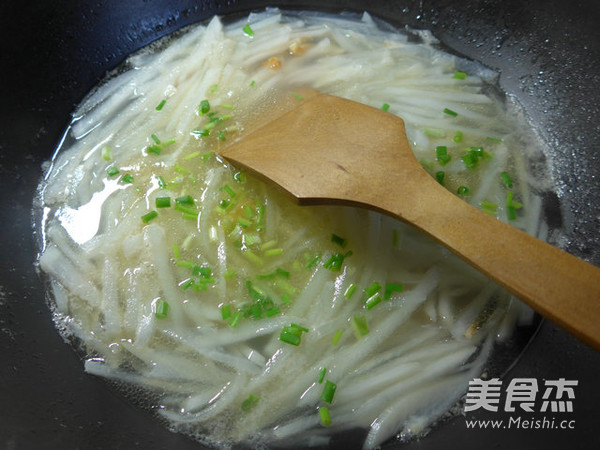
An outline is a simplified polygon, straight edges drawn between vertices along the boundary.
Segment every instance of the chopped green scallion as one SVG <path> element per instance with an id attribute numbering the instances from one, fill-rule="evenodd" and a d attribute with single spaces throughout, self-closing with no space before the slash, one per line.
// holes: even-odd
<path id="1" fill-rule="evenodd" d="M 499 206 L 497 204 L 484 200 L 480 202 L 480 206 L 483 212 L 484 212 L 491 215 L 495 215 Z"/>
<path id="2" fill-rule="evenodd" d="M 351 320 L 351 325 L 353 329 L 356 339 L 360 339 L 369 333 L 368 323 L 365 315 L 357 313 L 358 314 L 354 314 Z"/>
<path id="3" fill-rule="evenodd" d="M 158 145 L 161 143 L 160 139 L 158 138 L 156 134 L 151 134 L 151 137 L 154 142 Z"/>
<path id="4" fill-rule="evenodd" d="M 159 300 L 156 302 L 155 309 L 155 316 L 160 319 L 164 319 L 168 316 L 169 306 L 167 302 L 163 300 Z"/>
<path id="5" fill-rule="evenodd" d="M 453 76 L 452 78 L 462 80 L 466 79 L 467 75 L 465 72 L 456 71 Z"/>
<path id="6" fill-rule="evenodd" d="M 445 184 L 445 172 L 443 171 L 437 171 L 435 174 L 436 181 L 441 185 L 444 186 Z"/>
<path id="7" fill-rule="evenodd" d="M 187 196 L 183 196 L 176 198 L 176 204 L 181 205 L 195 206 L 195 203 L 193 199 L 190 195 L 185 195 Z"/>
<path id="8" fill-rule="evenodd" d="M 251 24 L 246 24 L 242 29 L 244 34 L 249 37 L 253 37 L 254 36 L 254 32 L 250 25 Z"/>
<path id="9" fill-rule="evenodd" d="M 343 331 L 339 329 L 337 329 L 331 341 L 334 346 L 337 346 L 343 334 Z"/>
<path id="10" fill-rule="evenodd" d="M 121 179 L 122 182 L 127 183 L 133 183 L 134 180 L 133 175 L 129 174 L 125 174 Z"/>
<path id="11" fill-rule="evenodd" d="M 157 111 L 161 111 L 166 103 L 166 99 L 164 99 L 156 106 L 155 110 Z"/>
<path id="12" fill-rule="evenodd" d="M 463 138 L 463 134 L 462 131 L 456 131 L 453 137 L 453 141 L 457 143 L 458 143 L 462 142 Z"/>
<path id="13" fill-rule="evenodd" d="M 220 308 L 222 319 L 224 321 L 228 319 L 232 316 L 232 309 L 231 305 L 227 304 L 228 305 L 222 305 Z"/>
<path id="14" fill-rule="evenodd" d="M 109 167 L 106 171 L 108 176 L 111 177 L 113 177 L 119 174 L 120 173 L 119 169 L 113 166 L 114 167 Z"/>
<path id="15" fill-rule="evenodd" d="M 203 115 L 207 114 L 210 110 L 210 104 L 208 100 L 205 99 L 201 101 L 199 105 L 199 112 L 202 116 Z"/>
<path id="16" fill-rule="evenodd" d="M 110 147 L 106 146 L 105 145 L 102 149 L 101 154 L 102 158 L 104 161 L 108 161 L 112 160 L 112 151 Z"/>
<path id="17" fill-rule="evenodd" d="M 388 103 L 384 103 L 381 108 L 382 111 L 387 112 L 389 110 L 390 106 Z"/>
<path id="18" fill-rule="evenodd" d="M 388 300 L 390 299 L 392 294 L 396 292 L 402 292 L 403 290 L 403 285 L 398 283 L 386 283 L 385 288 L 384 300 Z"/>
<path id="19" fill-rule="evenodd" d="M 368 311 L 369 310 L 371 309 L 382 301 L 380 294 L 375 294 L 367 299 L 366 301 L 365 299 L 365 307 Z"/>
<path id="20" fill-rule="evenodd" d="M 169 197 L 157 197 L 155 200 L 155 204 L 157 208 L 167 208 L 171 206 L 171 198 Z"/>
<path id="21" fill-rule="evenodd" d="M 318 411 L 320 417 L 321 425 L 326 427 L 331 426 L 332 422 L 328 408 L 324 406 L 320 407 L 319 407 Z"/>
<path id="22" fill-rule="evenodd" d="M 369 286 L 364 290 L 364 291 L 367 297 L 371 297 L 375 294 L 380 291 L 381 287 L 382 287 L 380 283 L 376 282 L 374 282 Z"/>
<path id="23" fill-rule="evenodd" d="M 357 289 L 357 286 L 354 284 L 350 284 L 345 291 L 344 296 L 348 299 L 350 299 Z"/>
<path id="24" fill-rule="evenodd" d="M 509 174 L 505 171 L 503 171 L 500 175 L 501 179 L 503 183 L 506 187 L 511 188 L 513 187 L 513 181 Z"/>
<path id="25" fill-rule="evenodd" d="M 336 384 L 328 380 L 327 380 L 324 387 L 320 397 L 321 400 L 330 404 L 332 403 L 333 399 L 337 386 Z"/>
<path id="26" fill-rule="evenodd" d="M 322 383 L 324 380 L 327 370 L 324 366 L 320 371 L 319 374 L 318 380 L 318 384 L 322 384 Z"/>
<path id="27" fill-rule="evenodd" d="M 457 190 L 457 194 L 462 196 L 471 194 L 470 193 L 470 189 L 467 187 L 463 185 L 460 185 Z"/>
<path id="28" fill-rule="evenodd" d="M 291 95 L 298 100 L 303 101 L 304 99 L 305 98 L 300 95 L 294 92 L 292 92 Z"/>
<path id="29" fill-rule="evenodd" d="M 250 410 L 258 403 L 259 399 L 259 398 L 251 394 L 250 393 L 249 397 L 242 402 L 241 409 L 246 412 Z"/>
<path id="30" fill-rule="evenodd" d="M 332 234 L 331 238 L 331 242 L 332 242 L 342 247 L 344 247 L 346 244 L 346 239 L 343 238 L 335 234 Z"/>
<path id="31" fill-rule="evenodd" d="M 443 112 L 446 114 L 451 116 L 454 117 L 458 116 L 458 113 L 448 108 L 444 108 Z"/>

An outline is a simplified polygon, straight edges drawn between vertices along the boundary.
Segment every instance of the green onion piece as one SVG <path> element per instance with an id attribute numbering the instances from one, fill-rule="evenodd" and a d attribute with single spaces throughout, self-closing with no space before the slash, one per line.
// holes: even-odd
<path id="1" fill-rule="evenodd" d="M 202 266 L 194 266 L 193 269 L 193 274 L 197 276 L 201 276 L 204 278 L 210 278 L 212 274 L 212 270 L 210 267 Z"/>
<path id="2" fill-rule="evenodd" d="M 470 193 L 470 189 L 467 187 L 463 185 L 462 185 L 458 187 L 457 191 L 458 195 L 464 196 L 465 195 L 469 195 Z"/>
<path id="3" fill-rule="evenodd" d="M 331 404 L 337 387 L 336 384 L 328 380 L 327 380 L 324 387 L 320 397 L 321 400 L 330 404 Z"/>
<path id="4" fill-rule="evenodd" d="M 501 140 L 503 139 L 494 137 L 488 136 L 486 136 L 486 140 L 499 143 L 503 141 Z"/>
<path id="5" fill-rule="evenodd" d="M 346 244 L 346 239 L 343 238 L 335 234 L 332 234 L 331 238 L 331 242 L 332 242 L 342 247 L 344 247 Z"/>
<path id="6" fill-rule="evenodd" d="M 441 130 L 437 129 L 426 128 L 425 130 L 424 128 L 424 132 L 427 136 L 434 137 L 442 137 L 446 134 Z"/>
<path id="7" fill-rule="evenodd" d="M 254 216 L 254 210 L 249 205 L 245 205 L 243 208 L 244 213 L 247 219 L 252 219 Z"/>
<path id="8" fill-rule="evenodd" d="M 281 268 L 277 268 L 275 273 L 279 276 L 289 279 L 290 275 L 290 272 L 285 270 Z"/>
<path id="9" fill-rule="evenodd" d="M 309 269 L 316 265 L 321 259 L 321 255 L 319 254 L 314 257 L 307 263 L 306 268 Z"/>
<path id="10" fill-rule="evenodd" d="M 195 158 L 201 155 L 202 153 L 201 151 L 198 151 L 191 153 L 185 156 L 184 155 L 184 160 L 190 160 Z"/>
<path id="11" fill-rule="evenodd" d="M 368 323 L 365 315 L 357 313 L 352 317 L 351 321 L 351 325 L 353 329 L 356 339 L 360 339 L 369 333 Z"/>
<path id="12" fill-rule="evenodd" d="M 214 93 L 217 89 L 218 88 L 218 84 L 214 84 L 210 87 L 209 91 L 210 93 Z"/>
<path id="13" fill-rule="evenodd" d="M 111 167 L 110 167 L 106 170 L 107 174 L 109 177 L 113 177 L 119 174 L 120 173 L 119 169 L 113 166 Z"/>
<path id="14" fill-rule="evenodd" d="M 337 346 L 342 336 L 343 332 L 342 330 L 338 329 L 335 333 L 332 339 L 332 344 L 335 346 Z"/>
<path id="15" fill-rule="evenodd" d="M 283 249 L 281 248 L 276 248 L 274 249 L 270 249 L 264 252 L 265 256 L 270 257 L 279 256 L 283 253 Z"/>
<path id="16" fill-rule="evenodd" d="M 367 310 L 371 309 L 382 301 L 380 294 L 376 294 L 372 296 L 365 300 L 365 307 Z"/>
<path id="17" fill-rule="evenodd" d="M 497 211 L 498 207 L 496 204 L 488 201 L 483 200 L 482 202 L 481 200 L 480 206 L 483 212 L 484 212 L 491 215 L 495 215 Z"/>
<path id="18" fill-rule="evenodd" d="M 134 178 L 133 177 L 131 174 L 125 174 L 121 179 L 122 182 L 127 183 L 133 183 Z"/>
<path id="19" fill-rule="evenodd" d="M 154 142 L 158 145 L 161 143 L 160 139 L 158 138 L 156 134 L 151 134 L 151 137 Z"/>
<path id="20" fill-rule="evenodd" d="M 164 106 L 166 103 L 166 99 L 164 99 L 155 107 L 156 111 L 161 111 Z"/>
<path id="21" fill-rule="evenodd" d="M 506 187 L 511 188 L 513 187 L 513 181 L 509 174 L 505 171 L 503 171 L 500 176 L 503 183 Z"/>
<path id="22" fill-rule="evenodd" d="M 320 407 L 319 407 L 318 411 L 320 417 L 321 425 L 326 427 L 331 426 L 332 422 L 328 408 L 324 406 Z"/>
<path id="23" fill-rule="evenodd" d="M 443 171 L 437 171 L 435 174 L 436 181 L 443 186 L 444 184 L 445 186 L 445 172 Z"/>
<path id="24" fill-rule="evenodd" d="M 228 305 L 222 305 L 220 308 L 222 319 L 222 320 L 226 320 L 230 318 L 232 315 L 232 310 L 231 305 L 227 304 Z"/>
<path id="25" fill-rule="evenodd" d="M 299 345 L 301 341 L 301 336 L 290 332 L 289 331 L 285 331 L 285 327 L 284 329 L 280 335 L 280 341 L 287 343 L 292 345 L 299 346 Z"/>
<path id="26" fill-rule="evenodd" d="M 163 319 L 166 318 L 168 314 L 169 306 L 167 302 L 163 300 L 160 300 L 156 302 L 155 316 L 159 319 Z"/>
<path id="27" fill-rule="evenodd" d="M 110 147 L 106 146 L 105 145 L 102 149 L 101 154 L 102 158 L 104 161 L 108 161 L 112 160 L 112 151 Z"/>
<path id="28" fill-rule="evenodd" d="M 305 98 L 300 95 L 296 93 L 293 92 L 290 94 L 298 100 L 303 101 L 304 99 Z"/>
<path id="29" fill-rule="evenodd" d="M 318 380 L 318 384 L 322 384 L 322 383 L 324 380 L 327 370 L 324 366 L 320 371 L 319 374 Z"/>
<path id="30" fill-rule="evenodd" d="M 242 312 L 240 311 L 236 311 L 231 318 L 229 322 L 229 326 L 232 328 L 236 328 L 239 324 L 242 318 Z"/>
<path id="31" fill-rule="evenodd" d="M 199 112 L 202 116 L 203 115 L 207 114 L 210 110 L 210 104 L 208 100 L 205 99 L 201 101 L 199 105 Z"/>
<path id="32" fill-rule="evenodd" d="M 188 215 L 194 215 L 196 218 L 199 212 L 194 209 L 186 206 L 185 206 L 176 203 L 174 209 Z"/>
<path id="33" fill-rule="evenodd" d="M 167 187 L 167 183 L 166 182 L 162 176 L 158 176 L 157 179 L 158 184 L 159 188 L 164 189 Z"/>
<path id="34" fill-rule="evenodd" d="M 255 84 L 255 80 L 252 80 L 249 85 L 251 87 L 253 87 Z"/>
<path id="35" fill-rule="evenodd" d="M 384 300 L 389 300 L 394 292 L 402 292 L 403 290 L 403 285 L 398 283 L 386 283 L 385 288 Z"/>
<path id="36" fill-rule="evenodd" d="M 460 131 L 456 131 L 454 135 L 453 140 L 454 142 L 458 143 L 462 142 L 463 138 L 463 133 Z"/>
<path id="37" fill-rule="evenodd" d="M 250 24 L 246 24 L 243 28 L 243 32 L 246 36 L 250 37 L 254 36 L 254 32 L 251 27 Z"/>
<path id="38" fill-rule="evenodd" d="M 476 167 L 478 165 L 479 159 L 476 153 L 470 152 L 461 157 L 461 158 L 467 169 L 472 169 Z"/>
<path id="39" fill-rule="evenodd" d="M 176 262 L 177 266 L 180 267 L 191 269 L 193 268 L 195 264 L 191 261 L 180 260 Z"/>
<path id="40" fill-rule="evenodd" d="M 517 218 L 516 209 L 512 205 L 507 207 L 507 218 L 510 220 L 516 220 Z"/>
<path id="41" fill-rule="evenodd" d="M 161 144 L 164 148 L 165 147 L 169 146 L 175 143 L 177 141 L 174 138 L 169 140 L 161 142 Z"/>
<path id="42" fill-rule="evenodd" d="M 171 206 L 171 198 L 169 197 L 157 197 L 155 200 L 155 204 L 157 208 L 166 208 Z"/>
<path id="43" fill-rule="evenodd" d="M 463 80 L 466 79 L 467 75 L 465 72 L 456 71 L 453 76 L 452 78 L 457 79 Z"/>
<path id="44" fill-rule="evenodd" d="M 251 409 L 258 403 L 259 399 L 259 398 L 251 394 L 250 394 L 248 398 L 243 401 L 241 406 L 242 410 L 247 412 Z"/>
<path id="45" fill-rule="evenodd" d="M 379 292 L 381 288 L 381 284 L 377 282 L 373 282 L 370 286 L 367 287 L 364 291 L 367 297 L 370 297 Z"/>
<path id="46" fill-rule="evenodd" d="M 158 145 L 151 145 L 146 148 L 147 153 L 151 154 L 160 155 L 160 154 L 162 151 L 162 147 Z"/>
<path id="47" fill-rule="evenodd" d="M 182 196 L 175 199 L 177 200 L 175 200 L 178 205 L 185 205 L 194 206 L 195 204 L 194 200 L 193 199 L 190 195 L 185 195 L 187 196 Z"/>
<path id="48" fill-rule="evenodd" d="M 234 105 L 230 104 L 221 104 L 220 106 L 223 108 L 227 109 L 232 110 L 234 109 Z M 224 121 L 225 119 L 225 117 L 227 116 L 223 116 Z M 227 117 L 230 118 L 231 118 L 231 116 Z"/>
<path id="49" fill-rule="evenodd" d="M 515 209 L 519 209 L 523 207 L 524 206 L 520 203 L 514 200 L 514 194 L 511 190 L 507 192 L 506 205 L 508 207 L 512 207 Z"/>
<path id="50" fill-rule="evenodd" d="M 329 270 L 334 271 L 340 271 L 341 268 L 343 264 L 344 259 L 346 255 L 339 253 L 335 253 L 324 263 L 324 267 Z"/>
<path id="51" fill-rule="evenodd" d="M 195 285 L 195 281 L 193 279 L 189 278 L 179 284 L 180 288 L 185 291 L 186 290 Z"/>
<path id="52" fill-rule="evenodd" d="M 436 149 L 436 157 L 439 163 L 439 164 L 443 166 L 447 164 L 451 159 L 450 155 L 447 154 L 447 147 L 445 146 L 437 146 Z"/>
<path id="53" fill-rule="evenodd" d="M 221 130 L 219 130 L 218 133 L 218 139 L 221 141 L 225 141 L 227 139 L 225 133 L 225 131 Z"/>
<path id="54" fill-rule="evenodd" d="M 179 249 L 176 243 L 174 243 L 173 246 L 173 254 L 175 259 L 179 259 L 180 258 L 180 254 Z"/>
<path id="55" fill-rule="evenodd" d="M 443 112 L 446 114 L 451 116 L 454 117 L 458 116 L 458 113 L 450 109 L 446 108 L 444 108 Z"/>
<path id="56" fill-rule="evenodd" d="M 265 310 L 265 315 L 268 317 L 272 317 L 280 313 L 281 312 L 279 307 L 275 306 Z"/>
<path id="57" fill-rule="evenodd" d="M 384 103 L 381 108 L 382 111 L 387 112 L 389 109 L 390 105 L 388 103 Z"/>
<path id="58" fill-rule="evenodd" d="M 204 128 L 202 129 L 194 129 L 192 132 L 192 134 L 200 136 L 209 136 L 210 134 L 210 130 Z"/>
<path id="59" fill-rule="evenodd" d="M 230 197 L 234 198 L 236 196 L 236 192 L 228 185 L 226 184 L 222 189 L 230 195 Z"/>
<path id="60" fill-rule="evenodd" d="M 357 289 L 357 286 L 354 284 L 350 284 L 345 291 L 344 296 L 348 299 L 350 299 Z"/>
<path id="61" fill-rule="evenodd" d="M 283 342 L 288 343 L 292 345 L 298 346 L 301 340 L 301 336 L 303 332 L 308 332 L 310 331 L 306 328 L 293 323 L 288 326 L 284 326 L 280 335 L 280 340 Z"/>

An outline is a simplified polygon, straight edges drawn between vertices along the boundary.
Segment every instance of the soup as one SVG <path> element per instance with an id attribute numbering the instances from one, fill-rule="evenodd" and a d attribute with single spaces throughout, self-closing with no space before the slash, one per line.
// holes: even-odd
<path id="1" fill-rule="evenodd" d="M 424 168 L 448 189 L 493 216 L 536 235 L 541 229 L 539 192 L 549 184 L 544 167 L 529 165 L 541 155 L 515 104 L 498 93 L 493 71 L 443 51 L 430 33 L 401 33 L 367 15 L 347 17 L 271 9 L 226 25 L 218 18 L 168 37 L 131 57 L 81 103 L 39 189 L 43 242 L 38 265 L 48 276 L 55 322 L 65 337 L 83 350 L 85 371 L 136 388 L 167 426 L 213 446 L 327 445 L 333 434 L 357 427 L 365 430 L 364 448 L 373 448 L 396 434 L 404 438 L 421 435 L 461 399 L 471 378 L 482 376 L 495 343 L 509 337 L 516 324 L 531 321 L 532 312 L 509 294 L 416 230 L 382 215 L 350 207 L 299 207 L 269 186 L 221 160 L 218 151 L 277 113 L 303 101 L 300 89 L 305 86 L 375 106 L 404 119 L 412 148 Z"/>

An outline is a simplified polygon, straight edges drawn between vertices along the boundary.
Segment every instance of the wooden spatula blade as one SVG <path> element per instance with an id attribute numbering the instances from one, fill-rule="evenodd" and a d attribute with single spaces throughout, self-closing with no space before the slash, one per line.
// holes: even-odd
<path id="1" fill-rule="evenodd" d="M 260 128 L 223 150 L 220 154 L 233 163 L 274 182 L 291 194 L 302 204 L 335 203 L 354 204 L 368 202 L 372 197 L 369 189 L 378 189 L 377 179 L 381 177 L 381 184 L 386 183 L 387 174 L 382 172 L 382 167 L 400 177 L 404 171 L 423 170 L 414 158 L 408 145 L 403 121 L 398 117 L 372 107 L 325 94 L 320 94 L 310 99 L 302 101 L 298 107 Z"/>

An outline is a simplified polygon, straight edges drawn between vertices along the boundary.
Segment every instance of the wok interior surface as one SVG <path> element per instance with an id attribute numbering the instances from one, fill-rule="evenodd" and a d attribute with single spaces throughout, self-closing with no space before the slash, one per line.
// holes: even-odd
<path id="1" fill-rule="evenodd" d="M 0 367 L 0 447 L 9 449 L 48 448 L 162 448 L 195 449 L 202 447 L 183 436 L 171 433 L 147 413 L 142 412 L 99 379 L 85 374 L 77 354 L 58 336 L 51 319 L 40 280 L 34 268 L 36 248 L 31 225 L 32 200 L 42 172 L 42 163 L 50 158 L 70 119 L 69 114 L 101 77 L 133 51 L 167 33 L 215 14 L 244 14 L 276 3 L 257 1 L 177 1 L 81 2 L 66 0 L 60 3 L 43 2 L 25 7 L 21 2 L 6 0 L 0 7 L 3 79 L 0 112 L 0 171 L 2 228 L 0 278 L 0 346 L 4 360 Z M 501 89 L 518 97 L 547 144 L 559 195 L 545 199 L 546 220 L 558 231 L 550 235 L 553 242 L 599 266 L 600 262 L 600 176 L 597 140 L 600 135 L 600 32 L 597 26 L 600 15 L 600 6 L 592 0 L 577 3 L 559 0 L 522 2 L 518 0 L 492 1 L 326 1 L 277 1 L 281 8 L 367 11 L 395 25 L 430 29 L 451 49 L 501 72 Z M 546 321 L 521 358 L 505 377 L 506 383 L 514 378 L 578 380 L 573 413 L 555 413 L 556 420 L 575 420 L 574 430 L 467 430 L 463 416 L 442 423 L 427 437 L 401 447 L 411 449 L 465 448 L 597 448 L 600 442 L 596 427 L 598 417 L 596 400 L 600 397 L 600 356 Z M 335 440 L 339 448 L 349 448 L 355 443 L 349 435 Z M 509 415 L 500 412 L 472 415 L 477 418 L 502 419 Z"/>

